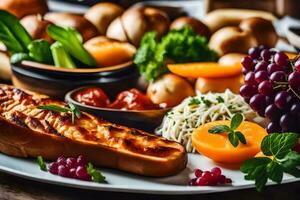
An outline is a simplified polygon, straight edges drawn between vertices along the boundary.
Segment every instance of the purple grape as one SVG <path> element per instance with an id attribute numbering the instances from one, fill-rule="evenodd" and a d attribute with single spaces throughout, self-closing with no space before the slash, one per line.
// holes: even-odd
<path id="1" fill-rule="evenodd" d="M 270 122 L 267 126 L 267 128 L 266 129 L 269 134 L 272 133 L 281 132 L 281 128 L 278 123 L 274 122 Z"/>
<path id="2" fill-rule="evenodd" d="M 69 168 L 73 168 L 77 167 L 77 162 L 75 158 L 68 158 L 66 159 L 66 163 L 68 167 Z"/>
<path id="3" fill-rule="evenodd" d="M 252 97 L 251 98 L 249 104 L 252 109 L 256 111 L 260 111 L 264 109 L 265 109 L 266 105 L 266 98 L 265 96 L 260 94 L 257 94 Z"/>
<path id="4" fill-rule="evenodd" d="M 253 63 L 253 59 L 251 57 L 247 56 L 243 57 L 245 58 L 242 58 L 241 63 L 242 65 L 247 71 L 251 71 L 252 69 Z"/>
<path id="5" fill-rule="evenodd" d="M 288 62 L 288 57 L 285 53 L 281 52 L 277 52 L 274 56 L 274 60 L 277 65 L 283 66 L 287 65 L 289 61 Z"/>
<path id="6" fill-rule="evenodd" d="M 87 165 L 87 162 L 85 158 L 83 157 L 85 156 L 80 155 L 79 157 L 78 155 L 77 162 L 77 166 L 83 166 L 83 167 Z"/>
<path id="7" fill-rule="evenodd" d="M 280 118 L 282 114 L 282 112 L 279 108 L 278 109 L 276 105 L 272 104 L 271 104 L 267 106 L 265 110 L 265 117 L 266 117 L 272 121 L 278 121 Z"/>
<path id="8" fill-rule="evenodd" d="M 262 82 L 258 85 L 258 92 L 263 95 L 267 96 L 271 96 L 273 93 L 273 85 L 270 81 L 266 80 Z"/>
<path id="9" fill-rule="evenodd" d="M 253 59 L 256 59 L 260 57 L 261 50 L 260 49 L 256 47 L 251 47 L 253 48 L 250 48 L 248 52 L 249 56 Z"/>
<path id="10" fill-rule="evenodd" d="M 241 85 L 240 91 L 240 95 L 245 98 L 251 98 L 255 93 L 256 95 L 257 90 L 256 87 L 248 85 L 243 85 L 242 87 Z"/>
<path id="11" fill-rule="evenodd" d="M 88 174 L 86 168 L 82 166 L 78 166 L 76 169 L 76 175 L 78 179 L 88 181 L 91 179 L 90 175 Z"/>
<path id="12" fill-rule="evenodd" d="M 288 77 L 288 81 L 290 86 L 293 88 L 298 90 L 298 89 L 300 86 L 300 73 L 295 71 L 296 72 L 292 72 Z"/>
<path id="13" fill-rule="evenodd" d="M 245 76 L 245 82 L 247 85 L 256 86 L 257 84 L 255 80 L 255 73 L 253 72 L 248 72 Z"/>
<path id="14" fill-rule="evenodd" d="M 69 177 L 72 178 L 77 178 L 76 172 L 76 168 L 70 168 L 69 173 Z"/>
<path id="15" fill-rule="evenodd" d="M 265 80 L 268 80 L 269 76 L 268 78 L 268 73 L 265 71 L 259 71 L 255 73 L 255 80 L 258 84 L 259 83 Z"/>
<path id="16" fill-rule="evenodd" d="M 264 49 L 263 51 L 262 49 L 260 56 L 261 56 L 263 60 L 268 62 L 270 59 L 272 55 L 270 51 L 268 49 Z"/>
<path id="17" fill-rule="evenodd" d="M 297 124 L 294 116 L 290 114 L 287 114 L 283 115 L 280 119 L 280 125 L 282 129 L 283 132 L 290 131 L 292 131 L 296 129 L 295 126 L 296 128 L 296 124 Z"/>
<path id="18" fill-rule="evenodd" d="M 281 91 L 277 93 L 274 100 L 275 105 L 280 109 L 285 109 L 292 101 L 292 96 L 286 91 Z"/>
<path id="19" fill-rule="evenodd" d="M 262 62 L 258 62 L 255 66 L 255 72 L 260 71 L 267 71 L 268 63 L 265 61 L 260 61 Z"/>
<path id="20" fill-rule="evenodd" d="M 294 103 L 293 103 L 290 109 L 290 112 L 291 114 L 300 116 L 300 102 L 296 102 Z"/>
<path id="21" fill-rule="evenodd" d="M 273 73 L 270 75 L 270 80 L 273 82 L 285 82 L 286 80 L 286 76 L 285 72 L 281 71 L 277 71 Z"/>
<path id="22" fill-rule="evenodd" d="M 283 67 L 278 65 L 274 63 L 272 63 L 268 65 L 267 70 L 269 74 L 270 75 L 275 72 L 278 71 L 283 71 L 284 70 Z"/>

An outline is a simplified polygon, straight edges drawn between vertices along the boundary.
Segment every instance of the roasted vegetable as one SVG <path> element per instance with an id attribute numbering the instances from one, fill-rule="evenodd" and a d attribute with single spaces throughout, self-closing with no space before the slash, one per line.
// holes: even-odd
<path id="1" fill-rule="evenodd" d="M 65 50 L 63 46 L 60 42 L 55 42 L 55 43 L 51 45 L 51 50 L 55 66 L 65 68 L 76 68 L 76 66 L 73 62 L 69 55 L 68 54 Z"/>
<path id="2" fill-rule="evenodd" d="M 178 30 L 172 30 L 165 36 L 160 41 L 156 39 L 156 32 L 149 32 L 145 34 L 141 42 L 140 48 L 138 50 L 135 56 L 134 62 L 137 66 L 141 74 L 145 76 L 147 80 L 153 80 L 164 73 L 168 72 L 166 65 L 169 61 L 178 63 L 210 61 L 216 61 L 217 57 L 216 53 L 208 48 L 207 38 L 197 35 L 190 27 L 186 27 Z"/>
<path id="3" fill-rule="evenodd" d="M 68 27 L 66 28 L 54 25 L 49 25 L 47 29 L 48 34 L 55 40 L 61 43 L 66 52 L 79 61 L 88 66 L 92 67 L 96 66 L 96 62 L 94 58 L 85 50 L 82 43 L 82 39 L 79 33 L 79 32 L 72 28 Z"/>

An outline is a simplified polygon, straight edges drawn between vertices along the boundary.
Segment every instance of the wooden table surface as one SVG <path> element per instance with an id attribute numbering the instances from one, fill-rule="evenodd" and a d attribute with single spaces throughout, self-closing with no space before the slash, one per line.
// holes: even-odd
<path id="1" fill-rule="evenodd" d="M 116 199 L 129 200 L 133 200 L 137 199 L 142 200 L 156 200 L 158 199 L 183 200 L 187 199 L 200 200 L 261 200 L 265 199 L 270 200 L 293 200 L 300 199 L 300 182 L 273 186 L 269 186 L 264 192 L 260 193 L 256 192 L 255 189 L 249 189 L 220 193 L 201 195 L 186 195 L 182 196 L 178 195 L 175 196 L 139 194 L 123 193 L 115 193 L 98 191 L 84 190 L 59 186 L 28 180 L 10 175 L 0 172 L 0 200 L 78 200 L 82 199 L 86 200 L 91 199 L 106 199 L 111 200 Z"/>

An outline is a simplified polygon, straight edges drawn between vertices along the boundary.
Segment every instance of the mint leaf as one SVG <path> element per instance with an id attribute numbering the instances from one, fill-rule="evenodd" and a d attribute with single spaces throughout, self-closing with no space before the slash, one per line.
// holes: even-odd
<path id="1" fill-rule="evenodd" d="M 226 125 L 218 125 L 213 127 L 212 127 L 207 131 L 210 133 L 218 133 L 216 134 L 220 133 L 224 133 L 229 132 L 232 130 Z"/>
<path id="2" fill-rule="evenodd" d="M 294 151 L 290 151 L 282 160 L 282 165 L 286 168 L 291 168 L 296 167 L 300 165 L 300 154 L 298 154 L 298 153 Z"/>
<path id="3" fill-rule="evenodd" d="M 38 156 L 37 159 L 36 159 L 40 169 L 43 171 L 47 171 L 47 167 L 44 161 L 42 156 Z"/>
<path id="4" fill-rule="evenodd" d="M 268 176 L 266 170 L 262 170 L 260 174 L 258 174 L 257 178 L 255 180 L 255 184 L 257 191 L 261 192 L 264 188 L 268 180 Z"/>
<path id="5" fill-rule="evenodd" d="M 298 140 L 298 134 L 294 133 L 283 133 L 285 134 L 279 133 L 273 133 L 271 134 L 266 136 L 263 140 L 261 144 L 261 149 L 265 156 L 273 156 L 277 158 L 277 159 L 281 159 L 288 154 L 291 150 L 296 144 Z"/>
<path id="6" fill-rule="evenodd" d="M 239 139 L 235 133 L 232 132 L 228 134 L 228 137 L 231 144 L 235 147 L 237 147 L 239 143 Z"/>
<path id="7" fill-rule="evenodd" d="M 276 162 L 270 162 L 267 166 L 268 177 L 273 181 L 277 183 L 281 183 L 283 176 L 283 170 L 281 166 Z"/>
<path id="8" fill-rule="evenodd" d="M 231 121 L 230 126 L 230 128 L 234 130 L 238 128 L 239 126 L 243 121 L 243 115 L 239 113 L 237 113 L 232 117 Z"/>
<path id="9" fill-rule="evenodd" d="M 241 143 L 246 144 L 246 139 L 244 135 L 239 131 L 236 131 L 234 134 L 236 135 Z"/>
<path id="10" fill-rule="evenodd" d="M 92 164 L 93 163 L 88 163 L 87 167 L 87 171 L 88 173 L 92 178 L 94 182 L 100 183 L 104 183 L 106 182 L 105 178 L 100 171 L 94 168 Z"/>

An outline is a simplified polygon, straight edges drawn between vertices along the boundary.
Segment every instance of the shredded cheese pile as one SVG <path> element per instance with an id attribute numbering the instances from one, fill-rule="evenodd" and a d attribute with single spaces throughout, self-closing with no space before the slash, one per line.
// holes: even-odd
<path id="1" fill-rule="evenodd" d="M 241 96 L 233 93 L 229 90 L 227 90 L 223 93 L 214 93 L 202 94 L 198 93 L 196 97 L 189 97 L 185 99 L 182 103 L 175 107 L 169 112 L 165 116 L 161 125 L 156 130 L 156 134 L 161 135 L 161 136 L 170 140 L 176 141 L 180 143 L 186 147 L 187 152 L 195 152 L 195 148 L 191 145 L 191 135 L 194 130 L 201 125 L 210 122 L 218 120 L 226 120 L 230 119 L 235 113 L 239 113 L 243 114 L 246 120 L 250 121 L 254 121 L 258 116 L 243 99 Z"/>

